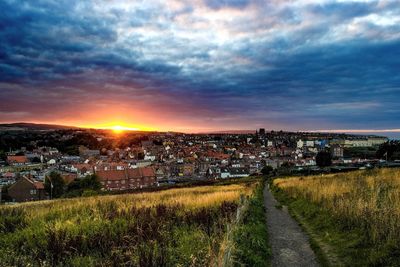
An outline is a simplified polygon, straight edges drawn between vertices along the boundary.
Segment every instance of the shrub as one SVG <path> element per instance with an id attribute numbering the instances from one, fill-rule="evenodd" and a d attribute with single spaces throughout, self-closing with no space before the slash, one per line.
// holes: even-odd
<path id="1" fill-rule="evenodd" d="M 13 232 L 18 229 L 23 227 L 27 224 L 26 219 L 26 215 L 24 210 L 19 208 L 1 208 L 0 211 L 0 233 L 8 233 Z"/>

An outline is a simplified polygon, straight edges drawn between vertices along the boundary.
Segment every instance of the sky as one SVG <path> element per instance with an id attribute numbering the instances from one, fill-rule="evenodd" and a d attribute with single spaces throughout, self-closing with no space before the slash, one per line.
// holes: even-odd
<path id="1" fill-rule="evenodd" d="M 14 122 L 19 121 L 63 124 L 90 127 L 107 127 L 115 125 L 146 130 L 168 130 L 193 132 L 265 128 L 279 130 L 330 130 L 383 132 L 398 135 L 400 128 L 400 1 L 324 0 L 195 0 L 189 1 L 167 0 L 124 1 L 114 0 L 15 0 L 0 0 L 0 122 Z"/>

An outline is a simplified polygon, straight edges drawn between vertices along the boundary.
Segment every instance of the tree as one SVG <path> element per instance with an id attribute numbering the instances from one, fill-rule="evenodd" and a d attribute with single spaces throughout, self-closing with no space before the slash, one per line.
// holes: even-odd
<path id="1" fill-rule="evenodd" d="M 47 177 L 46 175 L 45 184 L 45 189 L 47 193 L 52 197 L 50 198 L 57 198 L 64 194 L 66 188 L 64 179 L 63 179 L 59 173 L 52 171 Z"/>
<path id="2" fill-rule="evenodd" d="M 294 166 L 294 163 L 287 161 L 286 161 L 281 164 L 281 168 L 290 168 Z"/>
<path id="3" fill-rule="evenodd" d="M 41 163 L 41 161 L 39 157 L 35 157 L 32 159 L 32 163 Z"/>
<path id="4" fill-rule="evenodd" d="M 8 188 L 12 185 L 6 185 L 1 187 L 1 197 L 0 201 L 3 202 L 11 202 L 12 200 L 13 199 L 9 196 L 8 192 Z"/>
<path id="5" fill-rule="evenodd" d="M 66 194 L 67 197 L 73 197 L 82 195 L 86 191 L 91 192 L 95 192 L 100 190 L 102 186 L 97 175 L 93 174 L 94 175 L 88 175 L 82 179 L 76 180 L 72 182 L 68 185 L 68 191 Z"/>
<path id="6" fill-rule="evenodd" d="M 316 164 L 320 167 L 326 167 L 331 165 L 332 163 L 332 159 L 331 154 L 327 151 L 321 151 L 317 153 L 316 158 Z"/>
<path id="7" fill-rule="evenodd" d="M 273 170 L 274 169 L 270 166 L 264 166 L 261 171 L 262 174 L 265 175 L 269 175 Z"/>
<path id="8" fill-rule="evenodd" d="M 397 159 L 399 158 L 400 150 L 400 141 L 394 140 L 383 143 L 383 144 L 380 145 L 376 153 L 376 155 L 378 158 L 385 159 Z"/>
<path id="9" fill-rule="evenodd" d="M 7 157 L 5 152 L 3 151 L 5 150 L 0 150 L 0 160 L 6 160 Z"/>
<path id="10" fill-rule="evenodd" d="M 101 188 L 101 184 L 97 175 L 95 174 L 91 175 L 89 175 L 79 181 L 79 185 L 81 189 L 87 189 L 96 190 L 100 190 Z"/>

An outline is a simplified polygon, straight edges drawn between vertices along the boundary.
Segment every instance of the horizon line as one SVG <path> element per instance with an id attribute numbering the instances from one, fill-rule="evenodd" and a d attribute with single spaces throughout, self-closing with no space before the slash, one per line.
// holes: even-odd
<path id="1" fill-rule="evenodd" d="M 276 131 L 299 132 L 304 132 L 327 133 L 400 133 L 400 128 L 394 128 L 390 129 L 328 129 L 306 130 L 287 130 L 279 129 L 281 130 L 268 129 L 268 131 Z M 246 131 L 250 132 L 259 130 L 261 128 L 251 129 L 231 129 L 209 130 L 198 130 L 200 131 L 192 130 L 181 130 L 177 131 L 173 130 L 156 130 L 158 129 L 150 130 L 143 130 L 139 128 L 135 128 L 123 127 L 127 131 L 150 132 L 177 132 L 197 134 L 206 133 L 213 133 L 236 132 L 246 132 Z M 0 124 L 26 124 L 47 125 L 52 126 L 50 125 L 58 126 L 76 128 L 87 129 L 114 130 L 109 126 L 102 127 L 84 126 L 79 126 L 63 124 L 56 123 L 40 122 L 0 122 Z"/>

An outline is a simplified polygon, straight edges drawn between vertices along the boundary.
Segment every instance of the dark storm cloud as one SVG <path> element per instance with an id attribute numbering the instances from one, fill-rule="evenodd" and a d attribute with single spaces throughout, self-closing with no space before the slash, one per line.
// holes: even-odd
<path id="1" fill-rule="evenodd" d="M 325 1 L 255 1 L 236 0 L 228 1 L 169 1 L 168 5 L 163 1 L 140 2 L 112 1 L 1 1 L 0 9 L 0 92 L 1 114 L 22 120 L 40 116 L 44 110 L 70 110 L 90 102 L 119 102 L 124 105 L 155 106 L 166 114 L 187 120 L 191 118 L 213 122 L 221 127 L 231 127 L 237 123 L 241 129 L 264 124 L 285 128 L 358 127 L 388 127 L 400 124 L 400 119 L 395 114 L 400 111 L 400 107 L 393 99 L 400 97 L 400 26 L 400 8 L 396 1 L 339 2 Z"/>

